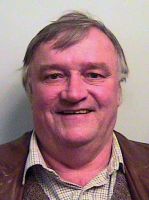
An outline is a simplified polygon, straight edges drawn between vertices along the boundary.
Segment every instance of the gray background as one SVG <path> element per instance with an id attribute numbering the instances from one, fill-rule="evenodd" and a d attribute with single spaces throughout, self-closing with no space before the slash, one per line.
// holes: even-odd
<path id="1" fill-rule="evenodd" d="M 21 83 L 21 73 L 18 69 L 22 66 L 22 62 L 25 51 L 28 44 L 31 39 L 41 28 L 67 11 L 74 10 L 87 11 L 91 13 L 94 17 L 99 18 L 110 28 L 119 40 L 123 47 L 126 55 L 130 70 L 130 75 L 127 83 L 123 87 L 123 102 L 120 108 L 116 129 L 131 139 L 142 141 L 149 143 L 149 90 L 149 11 L 148 13 L 149 4 L 148 0 L 77 0 L 79 1 L 73 0 L 31 0 L 1 0 L 0 5 L 0 67 L 0 143 L 7 142 L 21 135 L 26 131 L 32 129 L 32 119 L 30 110 L 30 106 L 23 90 Z"/>

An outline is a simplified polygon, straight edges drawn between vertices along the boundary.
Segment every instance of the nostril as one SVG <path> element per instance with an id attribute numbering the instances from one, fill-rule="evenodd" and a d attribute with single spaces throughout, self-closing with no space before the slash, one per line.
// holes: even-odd
<path id="1" fill-rule="evenodd" d="M 61 94 L 61 99 L 67 101 L 75 103 L 73 102 L 79 102 L 86 99 L 87 97 L 88 96 L 86 91 L 82 91 L 78 89 L 80 88 L 74 90 L 70 90 L 72 89 L 62 91 Z"/>
<path id="2" fill-rule="evenodd" d="M 88 94 L 87 87 L 86 89 L 86 85 L 83 81 L 82 78 L 81 78 L 79 73 L 75 71 L 75 73 L 72 73 L 69 79 L 68 80 L 67 84 L 66 84 L 64 89 L 61 93 L 61 98 L 66 101 L 71 103 L 75 103 L 83 100 L 87 98 Z"/>

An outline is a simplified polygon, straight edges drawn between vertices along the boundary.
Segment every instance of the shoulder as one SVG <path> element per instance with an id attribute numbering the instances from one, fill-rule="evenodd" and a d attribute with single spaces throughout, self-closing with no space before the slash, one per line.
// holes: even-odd
<path id="1" fill-rule="evenodd" d="M 124 145 L 125 147 L 125 145 L 131 147 L 129 148 L 133 147 L 132 148 L 136 147 L 138 150 L 138 148 L 143 150 L 146 151 L 144 150 L 149 150 L 149 144 L 140 142 L 138 142 L 130 140 L 120 133 L 116 131 L 115 132 L 116 136 L 120 144 Z"/>
<path id="2" fill-rule="evenodd" d="M 25 163 L 27 158 L 29 147 L 31 132 L 28 132 L 18 139 L 14 141 L 10 142 L 6 144 L 0 145 L 0 199 L 16 199 L 16 197 L 20 196 L 23 188 L 22 185 L 22 181 Z"/>
<path id="3" fill-rule="evenodd" d="M 124 160 L 129 160 L 130 162 L 134 162 L 136 164 L 143 163 L 149 165 L 149 144 L 133 141 L 126 138 L 126 137 L 119 133 L 115 131 L 116 136 L 118 140 L 122 153 L 122 154 L 124 158 Z"/>
<path id="4" fill-rule="evenodd" d="M 24 135 L 17 139 L 8 143 L 0 145 L 0 166 L 6 167 L 9 166 L 9 167 L 13 165 L 13 163 L 17 165 L 18 162 L 20 162 L 25 159 L 28 153 L 29 146 L 31 134 L 31 132 L 28 132 L 24 134 Z"/>

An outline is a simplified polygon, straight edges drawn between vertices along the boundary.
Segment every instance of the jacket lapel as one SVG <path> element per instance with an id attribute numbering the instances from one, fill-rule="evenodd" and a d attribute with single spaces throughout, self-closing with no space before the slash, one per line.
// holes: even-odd
<path id="1" fill-rule="evenodd" d="M 116 136 L 118 139 L 122 153 L 124 161 L 125 167 L 126 177 L 130 192 L 133 199 L 138 200 L 145 200 L 149 199 L 149 145 L 147 144 L 143 144 L 138 142 L 134 142 L 129 140 L 120 134 L 116 132 L 115 131 Z"/>

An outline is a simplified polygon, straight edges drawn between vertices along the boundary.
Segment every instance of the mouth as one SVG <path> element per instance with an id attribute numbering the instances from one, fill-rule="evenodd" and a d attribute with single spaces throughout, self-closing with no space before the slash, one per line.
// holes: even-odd
<path id="1" fill-rule="evenodd" d="M 87 114 L 91 112 L 93 112 L 93 110 L 87 109 L 80 109 L 78 110 L 65 110 L 58 112 L 57 113 L 61 115 L 80 115 Z"/>

